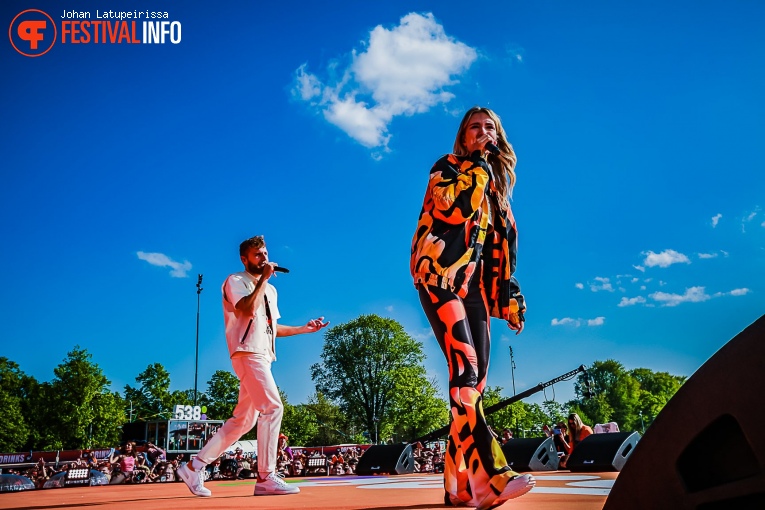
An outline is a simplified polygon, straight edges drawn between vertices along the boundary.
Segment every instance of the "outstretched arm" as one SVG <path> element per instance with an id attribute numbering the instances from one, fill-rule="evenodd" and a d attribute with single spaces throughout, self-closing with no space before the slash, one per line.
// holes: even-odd
<path id="1" fill-rule="evenodd" d="M 299 334 L 316 332 L 322 329 L 328 325 L 329 321 L 323 323 L 324 317 L 319 317 L 319 318 L 310 320 L 304 326 L 289 326 L 278 324 L 277 327 L 277 337 L 291 336 Z"/>

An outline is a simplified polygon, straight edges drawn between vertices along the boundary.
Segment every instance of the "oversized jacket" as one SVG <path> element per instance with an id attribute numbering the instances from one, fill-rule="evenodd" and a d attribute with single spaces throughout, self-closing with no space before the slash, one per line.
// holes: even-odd
<path id="1" fill-rule="evenodd" d="M 524 320 L 525 304 L 518 282 L 513 276 L 516 267 L 517 235 L 515 221 L 509 206 L 504 210 L 499 207 L 499 200 L 489 166 L 478 150 L 469 156 L 446 155 L 437 161 L 431 170 L 423 205 L 411 249 L 410 269 L 416 286 L 423 283 L 451 290 L 461 297 L 466 297 L 471 279 L 476 271 L 478 261 L 482 259 L 482 282 L 491 316 L 517 323 Z"/>

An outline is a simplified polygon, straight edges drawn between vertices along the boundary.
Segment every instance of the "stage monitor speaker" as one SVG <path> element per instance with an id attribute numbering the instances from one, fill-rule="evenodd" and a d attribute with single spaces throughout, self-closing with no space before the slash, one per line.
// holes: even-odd
<path id="1" fill-rule="evenodd" d="M 636 432 L 618 432 L 611 433 L 592 434 L 588 436 L 577 445 L 566 463 L 566 468 L 574 472 L 588 472 L 621 471 L 627 460 L 634 450 L 641 436 Z"/>
<path id="2" fill-rule="evenodd" d="M 690 510 L 765 509 L 765 435 L 762 431 L 765 420 L 765 407 L 761 390 L 765 363 L 765 314 L 727 343 L 691 376 L 665 406 L 648 429 L 616 480 L 603 510 L 625 510 L 655 508 L 670 508 L 674 510 Z"/>
<path id="3" fill-rule="evenodd" d="M 501 447 L 508 465 L 516 472 L 541 471 L 554 471 L 558 469 L 559 459 L 555 445 L 551 437 L 541 437 L 537 438 L 519 438 L 511 439 Z"/>
<path id="4" fill-rule="evenodd" d="M 356 470 L 356 475 L 392 474 L 408 474 L 414 472 L 414 461 L 411 444 L 393 444 L 391 445 L 374 445 L 368 448 L 359 460 Z"/>

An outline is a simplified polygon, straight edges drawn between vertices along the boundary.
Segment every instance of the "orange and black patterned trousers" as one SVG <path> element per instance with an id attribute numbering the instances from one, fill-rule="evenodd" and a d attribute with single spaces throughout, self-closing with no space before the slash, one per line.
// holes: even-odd
<path id="1" fill-rule="evenodd" d="M 452 291 L 432 286 L 419 285 L 418 290 L 421 304 L 448 363 L 449 375 L 449 396 L 452 419 L 448 444 L 445 455 L 444 487 L 453 505 L 470 503 L 477 504 L 493 494 L 499 495 L 511 477 L 517 474 L 508 467 L 500 446 L 488 427 L 482 407 L 482 393 L 485 388 L 490 349 L 490 319 L 485 298 L 478 282 L 480 278 L 473 277 L 466 299 L 462 299 Z"/>

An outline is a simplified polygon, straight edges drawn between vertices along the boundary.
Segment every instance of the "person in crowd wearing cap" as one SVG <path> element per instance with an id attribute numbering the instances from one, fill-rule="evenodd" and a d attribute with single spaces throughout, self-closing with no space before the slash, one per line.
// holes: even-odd
<path id="1" fill-rule="evenodd" d="M 239 252 L 244 271 L 229 275 L 222 286 L 224 317 L 226 337 L 233 368 L 240 381 L 239 401 L 233 414 L 194 459 L 180 468 L 178 473 L 193 494 L 200 496 L 211 496 L 211 491 L 204 487 L 204 471 L 206 466 L 214 461 L 233 443 L 250 430 L 257 422 L 257 479 L 254 495 L 274 495 L 299 493 L 299 489 L 286 483 L 276 475 L 277 445 L 283 413 L 283 405 L 271 371 L 271 365 L 275 358 L 275 338 L 320 331 L 329 324 L 321 317 L 310 320 L 303 326 L 276 325 L 280 315 L 277 303 L 277 291 L 268 281 L 279 266 L 269 260 L 267 248 L 263 236 L 257 236 L 241 242 Z"/>
<path id="2" fill-rule="evenodd" d="M 292 468 L 292 464 L 294 457 L 292 450 L 287 444 L 289 437 L 282 433 L 281 432 L 278 437 L 277 471 L 281 476 L 290 475 L 294 475 Z"/>

